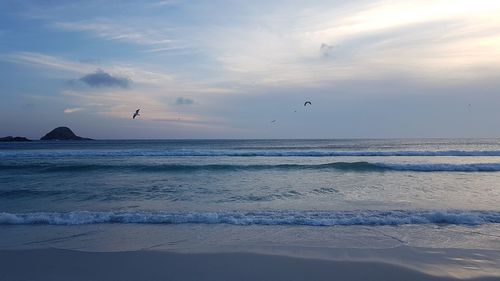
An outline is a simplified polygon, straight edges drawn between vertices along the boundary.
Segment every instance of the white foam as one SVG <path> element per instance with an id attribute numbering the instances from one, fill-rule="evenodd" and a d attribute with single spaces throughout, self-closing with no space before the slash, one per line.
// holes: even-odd
<path id="1" fill-rule="evenodd" d="M 103 212 L 79 211 L 63 213 L 53 212 L 21 213 L 0 213 L 0 224 L 7 225 L 27 224 L 74 225 L 111 223 L 126 224 L 132 223 L 139 224 L 219 224 L 242 225 L 306 225 L 310 226 L 363 225 L 371 226 L 382 225 L 433 224 L 477 225 L 481 224 L 500 223 L 500 212 L 492 211 L 461 211 L 457 210 L 439 211 L 424 210 L 422 211 L 373 211 L 339 212 L 296 211 L 220 212 Z"/>
<path id="2" fill-rule="evenodd" d="M 385 156 L 461 156 L 465 157 L 470 156 L 500 156 L 500 150 L 480 151 L 465 151 L 457 150 L 435 151 L 337 151 L 315 150 L 290 150 L 286 151 L 280 150 L 217 150 L 168 150 L 164 151 L 132 150 L 93 150 L 89 151 L 81 150 L 70 150 L 48 151 L 41 150 L 29 151 L 0 151 L 0 157 L 45 157 L 49 158 L 54 157 L 132 157 L 136 156 L 161 157 L 187 157 L 191 156 L 198 157 L 324 157 L 347 156 L 362 156 L 366 157 Z"/>
<path id="3" fill-rule="evenodd" d="M 438 172 L 447 172 L 445 171 L 454 172 L 493 172 L 500 171 L 500 163 L 481 163 L 459 164 L 447 164 L 449 163 L 441 164 L 442 163 L 434 164 L 399 164 L 377 163 L 373 164 L 384 169 L 400 171 L 431 172 L 435 171 Z"/>

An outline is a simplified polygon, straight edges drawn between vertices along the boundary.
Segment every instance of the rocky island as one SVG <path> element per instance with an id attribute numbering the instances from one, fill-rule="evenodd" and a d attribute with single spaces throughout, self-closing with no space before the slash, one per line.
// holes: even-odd
<path id="1" fill-rule="evenodd" d="M 4 137 L 0 138 L 0 142 L 25 142 L 32 141 L 24 137 L 20 137 L 6 136 L 8 137 Z"/>
<path id="2" fill-rule="evenodd" d="M 81 137 L 74 134 L 72 130 L 70 128 L 66 127 L 58 127 L 53 130 L 41 138 L 41 140 L 93 140 L 93 139 Z"/>

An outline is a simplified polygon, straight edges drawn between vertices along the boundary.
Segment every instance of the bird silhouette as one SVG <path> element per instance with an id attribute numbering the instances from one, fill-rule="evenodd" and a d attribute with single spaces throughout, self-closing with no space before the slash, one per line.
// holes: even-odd
<path id="1" fill-rule="evenodd" d="M 141 109 L 137 109 L 135 112 L 135 114 L 134 112 L 132 118 L 134 119 L 138 116 L 140 116 L 139 111 Z"/>

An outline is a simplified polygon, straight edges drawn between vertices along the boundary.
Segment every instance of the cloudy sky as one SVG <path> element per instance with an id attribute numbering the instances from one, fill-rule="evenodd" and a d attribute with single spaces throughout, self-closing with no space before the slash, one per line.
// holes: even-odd
<path id="1" fill-rule="evenodd" d="M 500 0 L 428 0 L 228 1 L 193 1 L 171 0 L 131 1 L 60 1 L 54 0 L 20 1 L 2 0 L 0 7 L 0 135 L 18 135 L 38 138 L 56 126 L 69 126 L 80 135 L 95 138 L 310 138 L 475 137 L 500 137 Z M 142 109 L 140 118 L 131 121 L 131 115 L 138 108 Z M 312 106 L 303 107 L 305 100 L 311 100 Z"/>

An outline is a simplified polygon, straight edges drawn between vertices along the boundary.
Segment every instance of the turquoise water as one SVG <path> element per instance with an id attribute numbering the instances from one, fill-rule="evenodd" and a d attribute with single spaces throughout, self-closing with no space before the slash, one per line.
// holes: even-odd
<path id="1" fill-rule="evenodd" d="M 119 228 L 135 229 L 138 233 L 131 243 L 142 243 L 140 239 L 152 242 L 156 239 L 145 233 L 166 231 L 183 237 L 193 235 L 192 227 L 196 226 L 196 232 L 218 228 L 226 231 L 229 226 L 237 239 L 252 233 L 270 243 L 291 240 L 296 230 L 317 237 L 318 232 L 327 245 L 325 228 L 334 227 L 338 233 L 355 226 L 378 228 L 408 236 L 407 229 L 432 236 L 431 230 L 438 227 L 465 233 L 480 232 L 486 229 L 491 238 L 476 238 L 487 244 L 499 241 L 493 240 L 500 220 L 500 139 L 470 140 L 424 139 L 406 140 L 177 140 L 58 142 L 0 143 L 0 236 L 9 237 L 0 247 L 29 242 L 35 238 L 28 234 L 33 231 L 77 235 Z M 279 228 L 284 232 L 281 238 L 262 234 Z M 82 240 L 69 239 L 68 245 L 80 245 Z M 18 233 L 25 233 L 22 243 L 13 237 Z M 219 241 L 214 233 L 211 240 Z"/>

